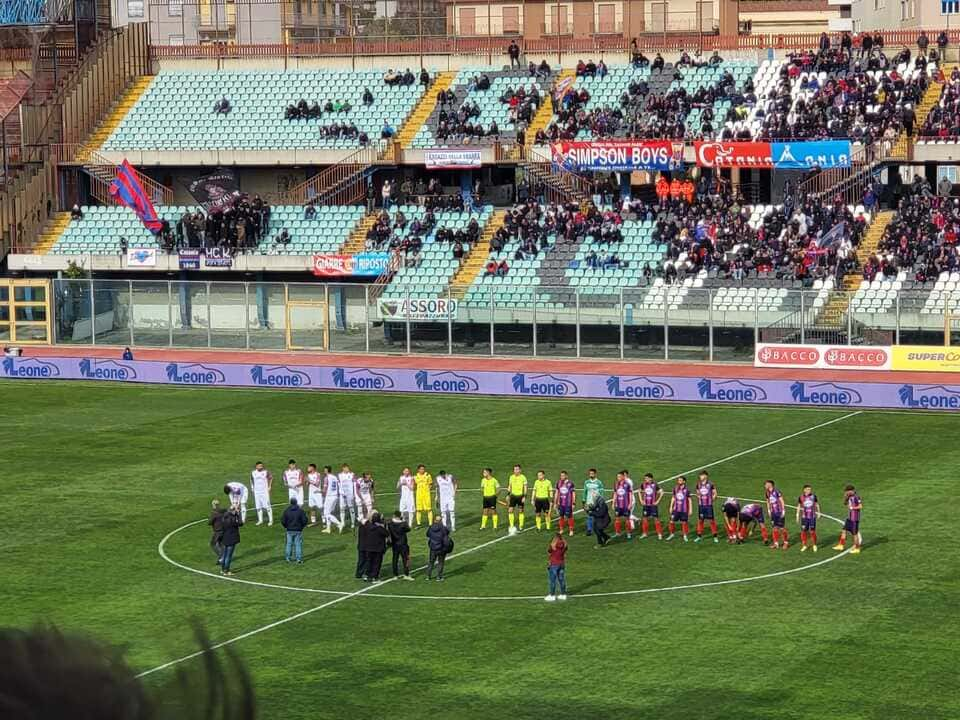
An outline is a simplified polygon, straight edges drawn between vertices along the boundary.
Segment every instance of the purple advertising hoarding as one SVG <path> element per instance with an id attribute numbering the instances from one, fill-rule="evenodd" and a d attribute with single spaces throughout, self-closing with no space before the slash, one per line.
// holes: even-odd
<path id="1" fill-rule="evenodd" d="M 960 410 L 960 385 L 863 382 L 837 382 L 617 375 L 524 373 L 487 371 L 446 371 L 419 369 L 143 361 L 121 361 L 99 358 L 61 358 L 7 357 L 0 366 L 0 378 L 108 381 L 206 386 L 293 388 L 297 389 L 461 394 L 606 399 L 629 401 L 662 401 L 813 406 L 848 408 L 882 408 L 948 410 Z"/>

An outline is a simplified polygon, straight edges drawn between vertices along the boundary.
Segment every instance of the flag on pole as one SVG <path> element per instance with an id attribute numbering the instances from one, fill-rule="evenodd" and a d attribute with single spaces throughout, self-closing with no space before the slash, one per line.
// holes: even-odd
<path id="1" fill-rule="evenodd" d="M 116 177 L 109 189 L 110 195 L 119 203 L 133 210 L 146 228 L 155 234 L 160 231 L 162 224 L 157 215 L 153 205 L 138 179 L 134 169 L 125 158 L 123 163 L 117 167 Z"/>

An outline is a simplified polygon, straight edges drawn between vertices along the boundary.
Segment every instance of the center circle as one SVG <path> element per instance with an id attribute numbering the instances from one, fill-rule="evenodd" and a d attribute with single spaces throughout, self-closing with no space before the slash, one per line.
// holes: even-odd
<path id="1" fill-rule="evenodd" d="M 166 545 L 173 537 L 188 529 L 209 522 L 204 518 L 183 525 L 171 531 L 161 539 L 158 545 L 158 552 L 162 559 L 179 569 L 219 580 L 270 589 L 344 597 L 349 596 L 406 600 L 468 602 L 491 601 L 542 601 L 544 595 L 439 595 L 377 592 L 372 589 L 394 581 L 394 577 L 381 581 L 363 592 L 304 587 L 257 581 L 222 575 L 190 566 L 175 560 L 166 552 Z M 850 548 L 805 565 L 752 576 L 669 586 L 598 592 L 578 593 L 570 597 L 589 598 L 619 597 L 699 589 L 749 583 L 793 574 L 821 567 L 850 553 Z M 492 540 L 462 551 L 451 553 L 450 559 L 469 554 L 485 547 L 509 540 L 512 536 L 500 535 Z M 820 517 L 843 525 L 842 520 L 822 512 Z M 275 507 L 283 507 L 286 503 L 277 503 Z"/>

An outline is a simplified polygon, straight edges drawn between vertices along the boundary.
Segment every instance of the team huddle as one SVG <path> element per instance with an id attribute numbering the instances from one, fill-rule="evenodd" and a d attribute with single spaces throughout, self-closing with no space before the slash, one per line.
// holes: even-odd
<path id="1" fill-rule="evenodd" d="M 691 518 L 696 518 L 694 542 L 701 542 L 708 526 L 714 543 L 719 543 L 719 529 L 714 510 L 720 496 L 706 469 L 700 472 L 695 487 L 689 488 L 685 476 L 678 476 L 670 493 L 666 539 L 659 509 L 667 494 L 650 473 L 645 474 L 637 488 L 627 470 L 618 471 L 610 499 L 594 467 L 588 470 L 579 503 L 586 516 L 586 533 L 591 536 L 596 528 L 599 544 L 606 544 L 607 505 L 612 503 L 614 538 L 625 532 L 627 539 L 632 539 L 639 520 L 641 538 L 649 537 L 651 525 L 658 539 L 672 541 L 679 530 L 685 542 L 689 541 Z M 578 492 L 567 471 L 561 471 L 555 484 L 540 470 L 531 486 L 518 463 L 503 488 L 490 467 L 481 470 L 481 530 L 499 526 L 499 507 L 505 507 L 511 534 L 524 529 L 527 499 L 532 503 L 537 531 L 550 528 L 555 518 L 559 531 L 574 535 Z M 335 474 L 330 466 L 309 465 L 305 474 L 291 458 L 282 478 L 290 499 L 309 509 L 311 525 L 322 521 L 325 533 L 356 526 L 371 516 L 375 505 L 375 483 L 370 473 L 355 474 L 346 463 Z M 785 551 L 790 545 L 785 497 L 772 480 L 764 482 L 765 502 L 742 502 L 735 497 L 727 497 L 721 506 L 728 544 L 741 544 L 758 528 L 763 543 Z M 456 530 L 457 478 L 442 469 L 435 479 L 421 463 L 414 474 L 405 466 L 396 484 L 401 517 L 412 527 L 420 526 L 424 515 L 432 525 L 436 508 L 443 523 L 451 532 Z M 274 524 L 270 496 L 274 477 L 259 461 L 251 472 L 250 485 L 229 481 L 223 488 L 245 523 L 249 496 L 252 491 L 258 524 Z M 810 485 L 804 485 L 796 503 L 796 522 L 800 528 L 801 551 L 818 551 L 817 520 L 821 516 L 819 500 Z M 848 514 L 835 550 L 844 550 L 848 533 L 853 541 L 852 553 L 859 553 L 863 541 L 859 529 L 862 502 L 853 485 L 846 485 L 843 495 Z"/>

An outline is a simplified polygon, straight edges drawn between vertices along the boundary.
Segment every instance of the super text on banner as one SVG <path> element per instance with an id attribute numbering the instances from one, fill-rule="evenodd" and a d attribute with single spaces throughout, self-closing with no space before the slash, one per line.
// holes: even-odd
<path id="1" fill-rule="evenodd" d="M 929 346 L 893 346 L 893 370 L 899 370 L 960 373 L 960 348 Z"/>

